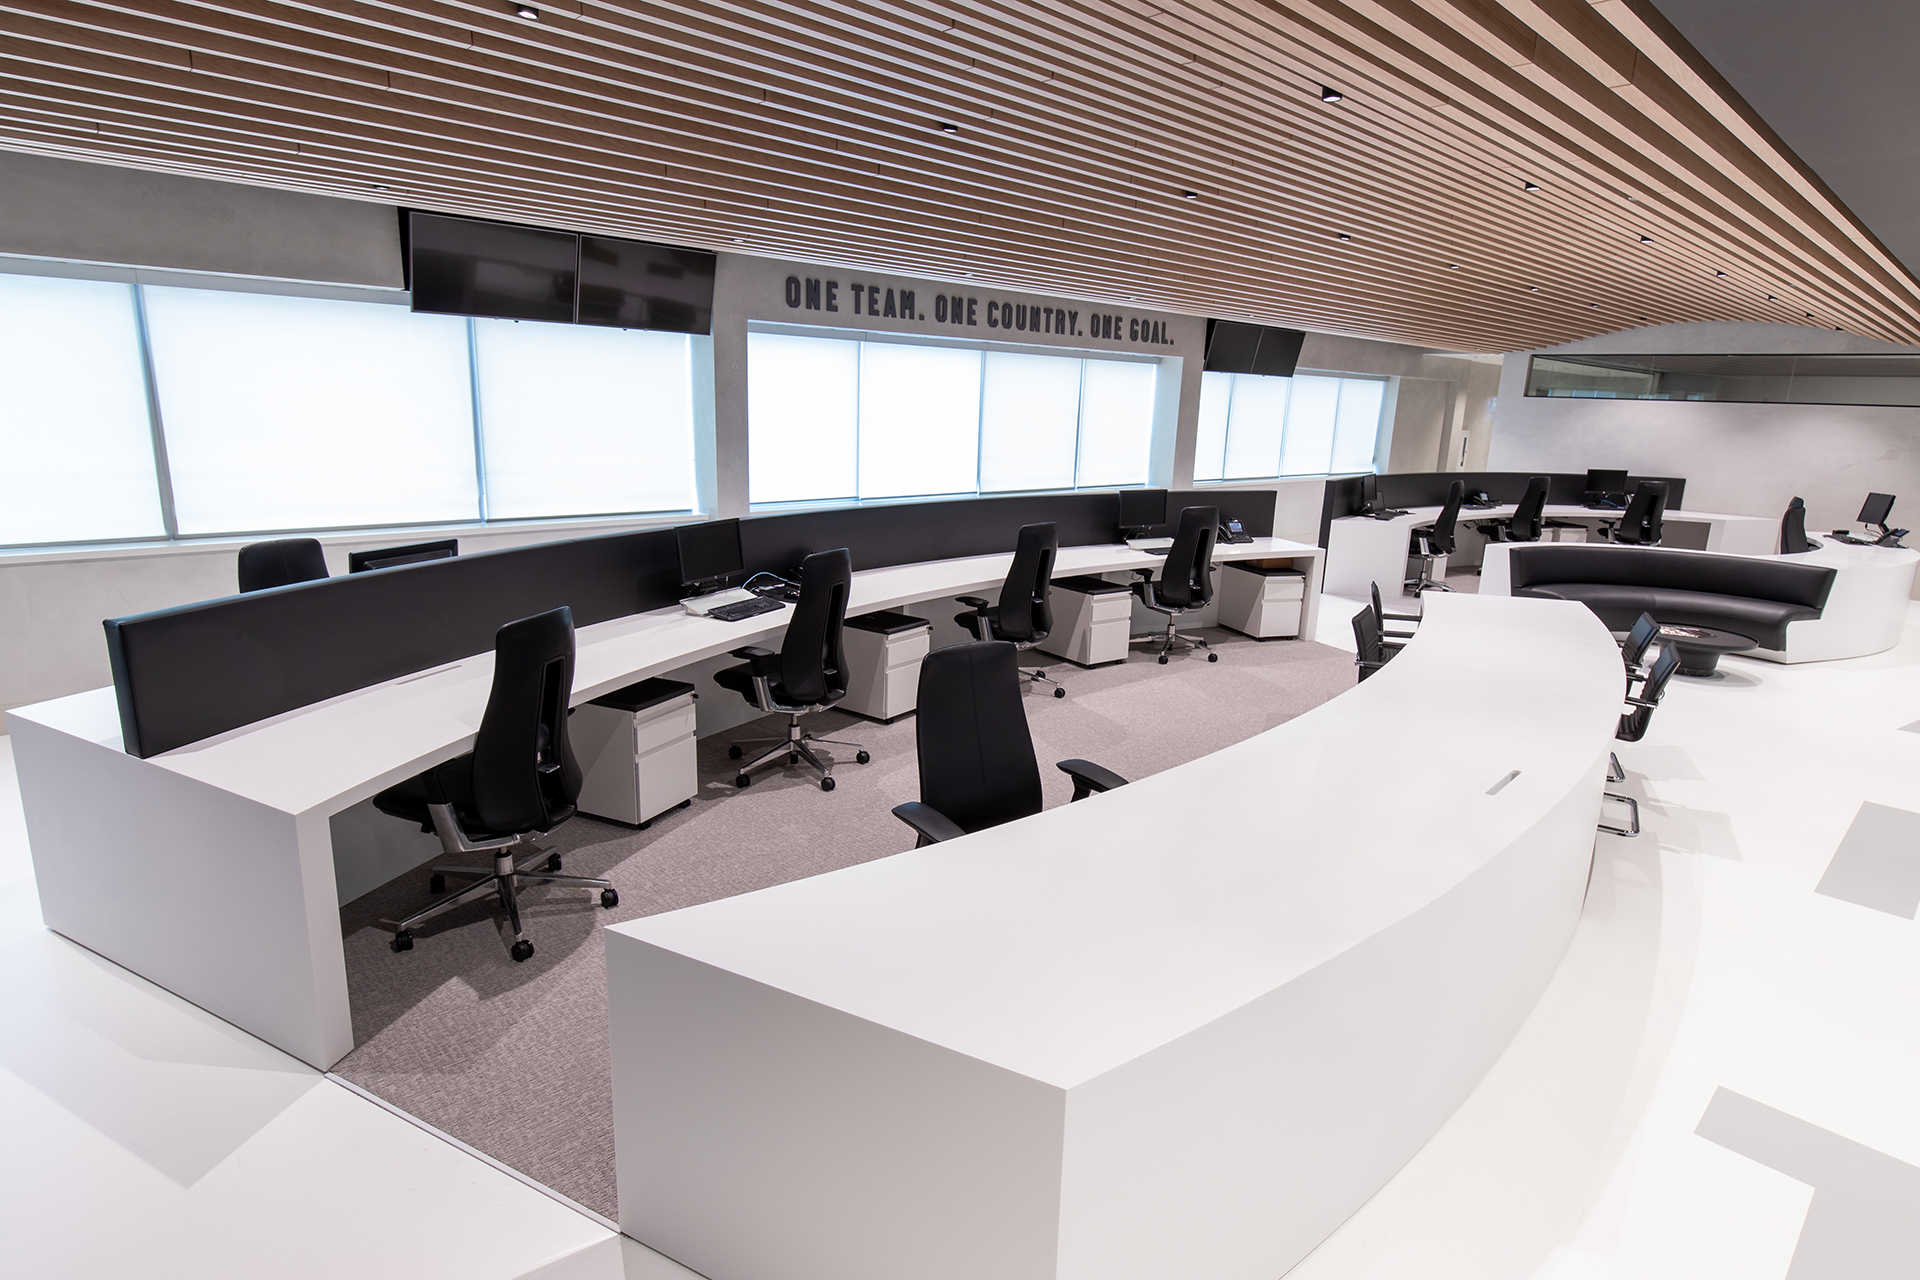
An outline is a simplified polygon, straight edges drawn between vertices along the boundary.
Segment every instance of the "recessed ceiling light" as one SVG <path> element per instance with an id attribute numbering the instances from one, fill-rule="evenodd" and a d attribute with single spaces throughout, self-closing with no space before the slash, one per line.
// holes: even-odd
<path id="1" fill-rule="evenodd" d="M 1716 273 L 1716 277 L 1721 278 L 1725 278 L 1728 273 L 1723 270 L 1718 270 Z"/>
<path id="2" fill-rule="evenodd" d="M 1806 319 L 1814 319 L 1813 313 L 1804 313 Z"/>
<path id="3" fill-rule="evenodd" d="M 1594 302 L 1590 303 L 1590 307 L 1597 309 L 1601 304 Z"/>
<path id="4" fill-rule="evenodd" d="M 1537 192 L 1543 189 L 1540 185 L 1531 181 L 1527 181 L 1523 183 L 1523 190 L 1527 192 Z"/>
<path id="5" fill-rule="evenodd" d="M 516 16 L 526 20 L 538 21 L 541 15 L 538 9 L 529 5 L 517 5 L 514 10 Z"/>
<path id="6" fill-rule="evenodd" d="M 1181 190 L 1181 197 L 1188 200 L 1196 200 L 1199 198 L 1197 192 L 1189 190 Z"/>
<path id="7" fill-rule="evenodd" d="M 1649 244 L 1653 243 L 1653 237 L 1644 234 L 1640 236 L 1640 243 L 1645 244 Z"/>
<path id="8" fill-rule="evenodd" d="M 1769 294 L 1765 296 L 1769 302 L 1777 301 L 1777 296 Z"/>
<path id="9" fill-rule="evenodd" d="M 1339 241 L 1347 242 L 1352 240 L 1351 235 L 1346 233 L 1338 233 L 1336 237 Z"/>
<path id="10" fill-rule="evenodd" d="M 941 132 L 949 134 L 956 134 L 960 132 L 959 126 L 951 123 L 942 123 L 938 126 Z"/>
<path id="11" fill-rule="evenodd" d="M 1529 292 L 1539 292 L 1539 287 L 1537 286 L 1529 286 Z"/>
<path id="12" fill-rule="evenodd" d="M 1338 90 L 1323 84 L 1320 88 L 1320 97 L 1323 102 L 1334 103 L 1343 101 L 1344 95 Z"/>
<path id="13" fill-rule="evenodd" d="M 1449 264 L 1449 269 L 1453 269 L 1456 270 L 1460 269 L 1459 264 Z"/>

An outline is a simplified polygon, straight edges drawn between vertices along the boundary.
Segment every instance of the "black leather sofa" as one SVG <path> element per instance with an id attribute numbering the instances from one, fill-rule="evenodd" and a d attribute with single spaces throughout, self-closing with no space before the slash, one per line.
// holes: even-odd
<path id="1" fill-rule="evenodd" d="M 1642 547 L 1596 544 L 1548 544 L 1513 547 L 1509 552 L 1511 595 L 1577 601 L 1586 604 L 1612 631 L 1625 631 L 1644 610 L 1660 622 L 1714 628 L 1752 637 L 1762 649 L 1784 649 L 1788 622 L 1819 618 L 1834 583 L 1834 569 L 1768 558 L 1720 555 Z"/>

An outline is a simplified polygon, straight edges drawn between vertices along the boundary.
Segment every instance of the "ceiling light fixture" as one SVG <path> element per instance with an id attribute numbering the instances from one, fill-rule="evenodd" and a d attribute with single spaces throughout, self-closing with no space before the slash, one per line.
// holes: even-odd
<path id="1" fill-rule="evenodd" d="M 1449 264 L 1449 269 L 1457 270 L 1461 269 L 1459 264 Z"/>
<path id="2" fill-rule="evenodd" d="M 1766 296 L 1767 301 L 1772 302 L 1777 301 L 1777 297 L 1770 294 Z"/>
<path id="3" fill-rule="evenodd" d="M 1539 292 L 1539 287 L 1537 286 L 1529 286 L 1529 292 Z"/>
<path id="4" fill-rule="evenodd" d="M 1725 278 L 1728 273 L 1722 269 L 1715 272 L 1717 278 Z"/>
<path id="5" fill-rule="evenodd" d="M 1653 243 L 1653 237 L 1644 234 L 1640 236 L 1640 243 L 1645 244 L 1649 244 Z"/>
<path id="6" fill-rule="evenodd" d="M 1537 192 L 1543 189 L 1540 185 L 1531 181 L 1525 181 L 1523 184 L 1523 191 L 1530 192 Z"/>
<path id="7" fill-rule="evenodd" d="M 941 123 L 938 127 L 941 132 L 949 134 L 958 134 L 960 131 L 960 127 L 951 123 Z"/>
<path id="8" fill-rule="evenodd" d="M 1339 240 L 1343 242 L 1350 242 L 1352 239 L 1351 235 L 1346 233 L 1338 233 L 1336 237 Z"/>
<path id="9" fill-rule="evenodd" d="M 538 9 L 529 5 L 517 5 L 514 10 L 515 15 L 520 18 L 531 21 L 538 21 L 541 15 Z"/>
<path id="10" fill-rule="evenodd" d="M 1323 84 L 1320 88 L 1320 97 L 1323 102 L 1336 103 L 1343 101 L 1344 95 L 1338 90 Z"/>
<path id="11" fill-rule="evenodd" d="M 1188 200 L 1196 200 L 1199 198 L 1197 192 L 1189 190 L 1181 190 L 1181 197 Z"/>

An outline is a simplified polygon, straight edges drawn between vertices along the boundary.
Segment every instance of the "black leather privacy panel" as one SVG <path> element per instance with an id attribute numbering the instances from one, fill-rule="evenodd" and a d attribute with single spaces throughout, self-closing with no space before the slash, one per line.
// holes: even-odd
<path id="1" fill-rule="evenodd" d="M 658 530 L 555 542 L 342 576 L 105 622 L 126 751 L 147 757 L 320 701 L 490 649 L 500 625 L 566 604 L 580 626 L 672 604 L 678 596 L 677 547 L 672 532 Z"/>
<path id="2" fill-rule="evenodd" d="M 1463 482 L 1469 494 L 1481 489 L 1497 504 L 1518 503 L 1531 477 L 1541 472 L 1447 472 L 1382 474 L 1377 477 L 1378 492 L 1383 502 L 1397 508 L 1436 507 L 1444 504 L 1450 484 L 1456 480 Z M 1325 486 L 1318 545 L 1327 546 L 1331 520 L 1358 513 L 1362 507 L 1360 476 L 1327 480 Z M 1549 505 L 1581 505 L 1585 500 L 1586 473 L 1549 473 Z M 1629 476 L 1629 488 L 1643 480 L 1663 481 L 1669 485 L 1667 510 L 1683 506 L 1685 479 L 1672 477 Z M 1463 509 L 1463 519 L 1473 515 L 1472 509 Z"/>
<path id="3" fill-rule="evenodd" d="M 680 596 L 677 539 L 668 529 L 560 541 L 343 576 L 106 621 L 105 626 L 126 751 L 145 758 L 308 705 L 490 649 L 499 626 L 565 604 L 579 627 L 674 604 Z M 978 499 L 840 509 L 749 518 L 741 523 L 745 568 L 789 573 L 808 552 L 848 546 L 856 570 L 1012 550 L 1020 524 L 1056 521 L 1063 546 L 1116 542 L 1117 497 L 1110 492 Z M 1271 536 L 1274 514 L 1273 491 L 1175 492 L 1169 498 L 1170 519 L 1185 505 L 1214 504 L 1256 536 Z"/>

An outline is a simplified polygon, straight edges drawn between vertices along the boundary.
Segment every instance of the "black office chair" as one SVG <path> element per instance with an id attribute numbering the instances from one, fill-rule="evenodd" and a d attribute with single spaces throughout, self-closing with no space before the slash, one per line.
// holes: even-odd
<path id="1" fill-rule="evenodd" d="M 448 856 L 492 853 L 494 867 L 434 866 L 429 892 L 444 893 L 446 874 L 477 877 L 475 882 L 441 898 L 400 922 L 390 945 L 398 953 L 414 948 L 413 927 L 461 903 L 496 892 L 515 933 L 510 955 L 518 963 L 534 955 L 534 946 L 524 935 L 517 894 L 520 882 L 575 885 L 599 889 L 602 907 L 616 907 L 618 895 L 608 880 L 560 874 L 560 855 L 537 853 L 516 865 L 512 852 L 573 817 L 583 777 L 568 738 L 568 709 L 574 662 L 572 612 L 563 607 L 509 623 L 496 632 L 493 684 L 472 751 L 373 796 L 375 808 L 437 834 Z"/>
<path id="2" fill-rule="evenodd" d="M 1630 682 L 1644 678 L 1645 672 L 1642 662 L 1645 652 L 1659 633 L 1659 625 L 1649 613 L 1643 612 L 1636 620 L 1623 639 L 1621 647 L 1623 662 Z"/>
<path id="3" fill-rule="evenodd" d="M 1780 551 L 1782 555 L 1801 554 L 1817 548 L 1819 544 L 1807 536 L 1805 529 L 1806 510 L 1804 500 L 1796 495 L 1791 501 L 1782 518 L 1780 537 Z"/>
<path id="4" fill-rule="evenodd" d="M 1356 647 L 1356 665 L 1359 670 L 1358 680 L 1363 681 L 1389 661 L 1400 649 L 1399 645 L 1388 646 L 1384 641 L 1372 608 L 1363 608 L 1351 618 Z"/>
<path id="5" fill-rule="evenodd" d="M 957 615 L 954 620 L 978 640 L 1001 640 L 1014 643 L 1019 650 L 1029 650 L 1049 635 L 1051 629 L 1050 584 L 1058 547 L 1057 525 L 1051 522 L 1025 525 L 1018 532 L 1015 555 L 995 608 L 983 597 L 960 597 L 957 601 L 974 611 Z M 1065 698 L 1065 688 L 1039 668 L 1025 668 L 1025 675 L 1031 682 L 1053 684 L 1055 698 Z"/>
<path id="6" fill-rule="evenodd" d="M 1388 622 L 1405 622 L 1417 624 L 1422 620 L 1419 616 L 1400 613 L 1390 613 L 1384 610 L 1381 595 L 1377 583 L 1370 583 L 1371 607 L 1375 625 L 1383 647 L 1396 650 L 1404 645 L 1412 636 L 1412 631 L 1396 631 L 1388 626 Z"/>
<path id="7" fill-rule="evenodd" d="M 833 706 L 846 695 L 847 675 L 842 653 L 842 632 L 851 584 L 851 553 L 845 548 L 808 555 L 801 564 L 799 595 L 779 653 L 751 645 L 731 652 L 745 663 L 716 672 L 715 683 L 740 694 L 759 711 L 786 714 L 790 720 L 785 736 L 744 738 L 729 745 L 729 759 L 743 758 L 743 743 L 772 742 L 776 745 L 740 768 L 734 783 L 743 789 L 751 784 L 751 771 L 785 757 L 790 765 L 804 762 L 821 773 L 820 790 L 835 790 L 832 766 L 812 750 L 813 743 L 855 747 L 857 763 L 870 763 L 870 755 L 860 744 L 818 737 L 800 730 L 801 716 Z"/>
<path id="8" fill-rule="evenodd" d="M 1449 488 L 1447 498 L 1439 515 L 1432 525 L 1418 527 L 1413 530 L 1414 557 L 1420 560 L 1421 566 L 1417 575 L 1406 580 L 1403 585 L 1417 595 L 1429 589 L 1447 591 L 1453 589 L 1431 577 L 1434 564 L 1454 551 L 1457 518 L 1464 498 L 1465 488 L 1463 481 L 1453 481 Z"/>
<path id="9" fill-rule="evenodd" d="M 1669 489 L 1665 482 L 1642 481 L 1637 484 L 1625 510 L 1617 521 L 1601 521 L 1608 541 L 1631 545 L 1659 545 L 1663 532 L 1663 518 Z"/>
<path id="10" fill-rule="evenodd" d="M 1618 741 L 1639 742 L 1648 730 L 1653 710 L 1661 703 L 1667 684 L 1680 663 L 1680 653 L 1676 646 L 1670 644 L 1664 646 L 1649 670 L 1637 696 L 1631 695 L 1624 700 L 1635 709 L 1621 715 L 1616 734 Z"/>
<path id="11" fill-rule="evenodd" d="M 892 812 L 918 833 L 917 848 L 1039 813 L 1042 807 L 1041 779 L 1023 704 L 1017 648 L 1009 641 L 976 641 L 936 649 L 923 660 L 919 680 L 916 728 L 921 800 L 896 806 Z M 1074 759 L 1057 763 L 1074 781 L 1073 801 L 1125 785 L 1125 779 L 1085 760 Z"/>
<path id="12" fill-rule="evenodd" d="M 1197 506 L 1182 509 L 1173 542 L 1157 582 L 1151 569 L 1134 570 L 1140 580 L 1133 584 L 1137 596 L 1148 609 L 1167 617 L 1165 631 L 1131 635 L 1129 644 L 1152 642 L 1160 644 L 1159 663 L 1166 664 L 1170 650 L 1181 644 L 1207 651 L 1208 662 L 1219 661 L 1206 639 L 1179 632 L 1176 623 L 1180 614 L 1204 609 L 1213 599 L 1211 563 L 1219 522 L 1219 512 L 1216 506 Z"/>
<path id="13" fill-rule="evenodd" d="M 293 538 L 244 545 L 238 555 L 238 583 L 240 592 L 244 593 L 304 582 L 327 579 L 329 575 L 320 541 L 312 538 Z"/>
<path id="14" fill-rule="evenodd" d="M 1544 513 L 1550 482 L 1547 476 L 1533 476 L 1529 480 L 1526 488 L 1512 515 L 1504 519 L 1494 519 L 1475 522 L 1473 528 L 1489 541 L 1522 542 L 1538 542 L 1542 536 L 1545 526 Z"/>

